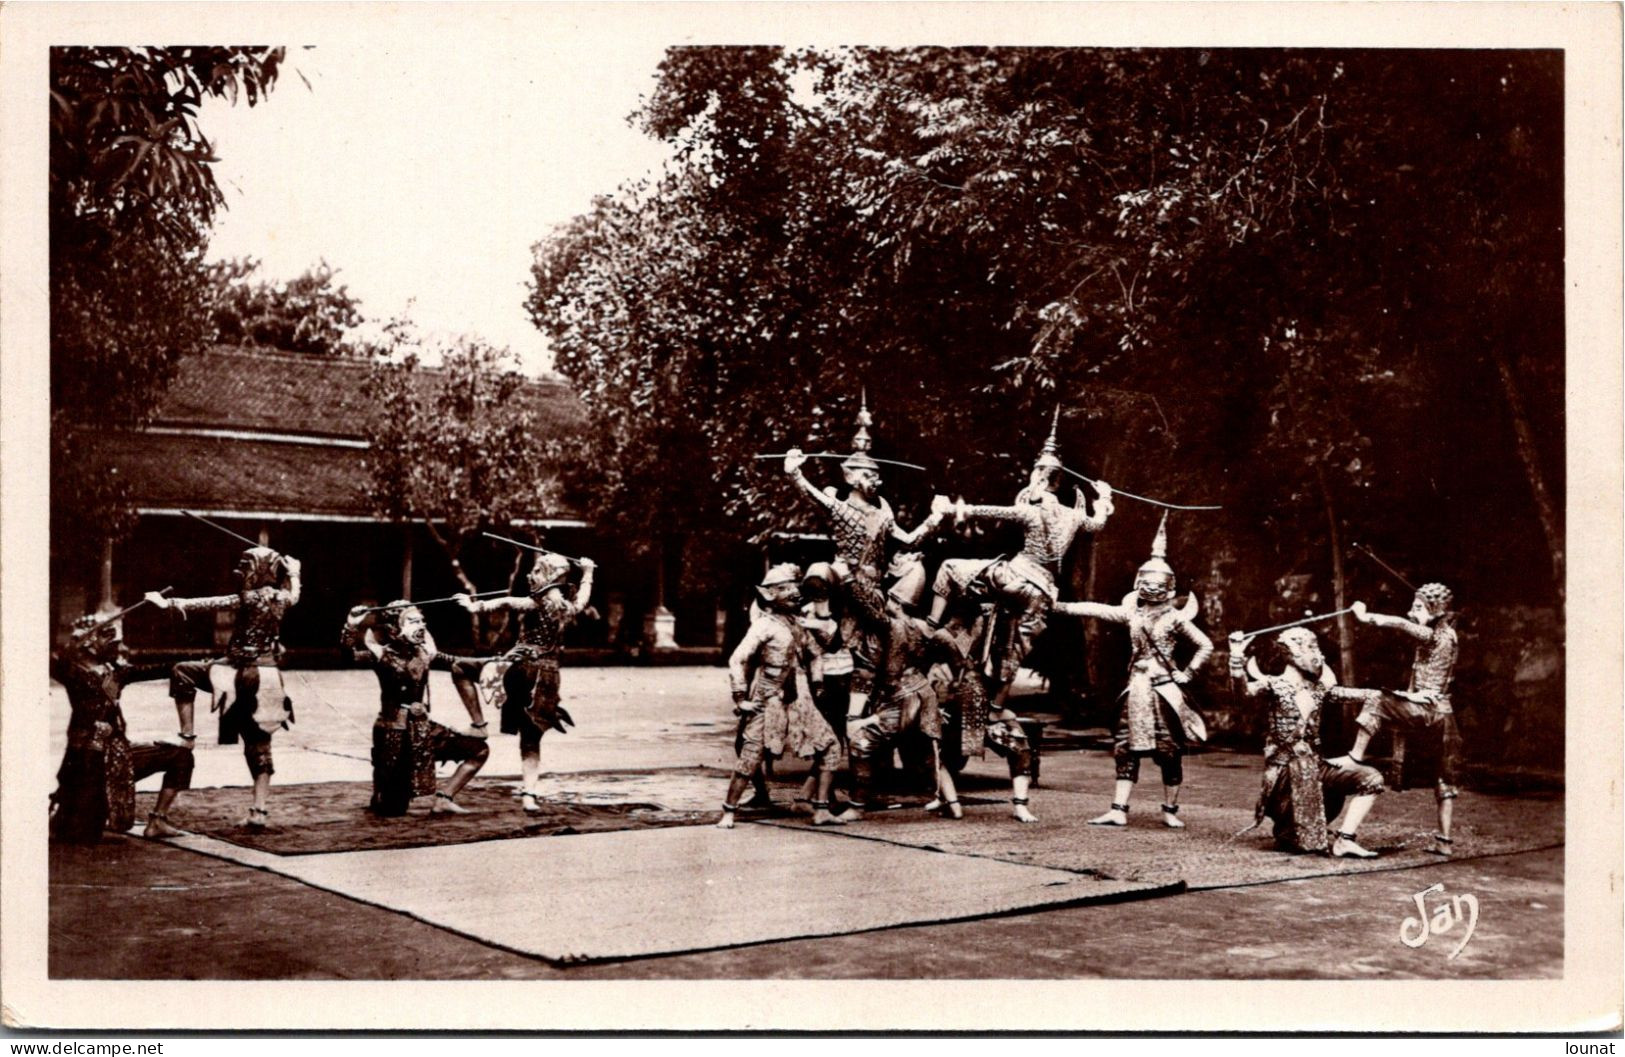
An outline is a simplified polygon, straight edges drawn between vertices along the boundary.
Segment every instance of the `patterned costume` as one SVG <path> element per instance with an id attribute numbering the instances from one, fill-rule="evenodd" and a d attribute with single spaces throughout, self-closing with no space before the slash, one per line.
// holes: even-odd
<path id="1" fill-rule="evenodd" d="M 1283 849 L 1296 852 L 1329 851 L 1335 856 L 1374 857 L 1375 853 L 1358 846 L 1355 832 L 1384 785 L 1379 772 L 1346 758 L 1330 761 L 1323 756 L 1321 740 L 1322 709 L 1326 701 L 1362 704 L 1381 696 L 1379 691 L 1338 687 L 1314 634 L 1303 626 L 1284 630 L 1275 641 L 1287 664 L 1280 675 L 1267 676 L 1243 658 L 1250 639 L 1238 632 L 1230 638 L 1230 672 L 1233 684 L 1248 700 L 1262 700 L 1266 703 L 1265 766 L 1255 813 L 1255 827 L 1267 817 L 1273 820 L 1276 840 Z M 1327 821 L 1336 819 L 1340 828 L 1332 841 Z"/>
<path id="2" fill-rule="evenodd" d="M 488 749 L 484 739 L 457 732 L 429 718 L 429 673 L 432 668 L 450 672 L 460 692 L 473 692 L 481 670 L 490 658 L 461 658 L 437 652 L 431 637 L 416 644 L 386 632 L 383 642 L 372 631 L 350 622 L 343 631 L 341 641 L 352 653 L 355 662 L 372 666 L 380 686 L 380 711 L 373 727 L 373 791 L 370 809 L 381 816 L 404 816 L 413 797 L 433 795 L 437 790 L 435 766 L 438 761 L 463 761 L 481 757 Z M 386 625 L 399 609 L 380 620 Z M 420 706 L 421 716 L 412 707 Z"/>
<path id="3" fill-rule="evenodd" d="M 834 733 L 840 748 L 836 769 L 842 769 L 846 763 L 846 725 L 850 706 L 855 663 L 849 639 L 857 634 L 853 620 L 845 616 L 829 589 L 834 580 L 833 570 L 825 563 L 816 563 L 808 568 L 801 587 L 806 600 L 799 623 L 810 635 L 817 648 L 809 673 L 816 707 Z"/>
<path id="4" fill-rule="evenodd" d="M 1149 605 L 1133 594 L 1116 606 L 1087 602 L 1057 603 L 1056 612 L 1126 625 L 1130 632 L 1131 652 L 1128 682 L 1121 695 L 1122 708 L 1113 739 L 1117 778 L 1137 782 L 1141 757 L 1150 755 L 1161 768 L 1165 785 L 1175 786 L 1183 782 L 1182 757 L 1188 739 L 1201 738 L 1199 720 L 1190 710 L 1176 675 L 1193 676 L 1205 663 L 1214 649 L 1211 640 L 1193 623 L 1194 605 L 1177 611 L 1169 601 Z M 1182 639 L 1195 649 L 1184 670 L 1175 666 L 1175 648 Z"/>
<path id="5" fill-rule="evenodd" d="M 167 607 L 184 615 L 234 610 L 234 627 L 224 658 L 202 661 L 182 662 L 171 669 L 170 696 L 179 704 L 192 704 L 200 687 L 216 693 L 226 688 L 212 686 L 209 668 L 224 664 L 236 670 L 235 700 L 221 715 L 219 723 L 219 744 L 234 744 L 241 738 L 250 775 L 257 776 L 274 774 L 270 733 L 254 719 L 261 682 L 260 668 L 279 667 L 282 651 L 279 635 L 285 612 L 299 601 L 301 589 L 297 562 L 268 548 L 255 547 L 245 551 L 238 565 L 242 586 L 238 594 L 167 600 Z M 293 719 L 291 701 L 280 702 L 289 720 Z"/>
<path id="6" fill-rule="evenodd" d="M 853 439 L 853 454 L 841 463 L 851 490 L 843 501 L 815 487 L 796 465 L 787 471 L 799 488 L 825 511 L 836 546 L 837 561 L 844 569 L 843 593 L 850 598 L 868 594 L 868 605 L 883 604 L 880 587 L 889 541 L 909 547 L 932 533 L 941 522 L 946 499 L 937 500 L 932 514 L 913 531 L 900 530 L 888 502 L 880 494 L 879 465 L 869 453 L 871 442 L 867 427 L 873 423 L 864 401 L 858 416 L 858 427 Z"/>
<path id="7" fill-rule="evenodd" d="M 871 761 L 911 732 L 938 744 L 942 735 L 942 719 L 936 692 L 927 674 L 935 658 L 959 662 L 958 643 L 949 634 L 905 613 L 895 593 L 908 588 L 905 581 L 893 588 L 895 597 L 877 607 L 867 600 L 859 606 L 859 619 L 877 643 L 876 670 L 866 718 L 852 730 L 849 750 L 860 802 L 872 783 Z M 923 592 L 923 571 L 918 586 Z"/>
<path id="8" fill-rule="evenodd" d="M 163 666 L 134 668 L 117 657 L 115 636 L 110 629 L 97 629 L 92 617 L 79 621 L 79 639 L 52 663 L 52 675 L 65 686 L 71 709 L 67 747 L 58 775 L 58 788 L 52 796 L 51 837 L 68 842 L 89 843 L 97 841 L 103 829 L 121 832 L 130 828 L 134 821 L 136 781 L 162 771 L 164 790 L 189 789 L 194 763 L 190 747 L 166 744 L 130 744 L 119 702 L 123 687 L 132 682 L 164 678 Z"/>
<path id="9" fill-rule="evenodd" d="M 1101 486 L 1094 515 L 1089 514 L 1081 489 L 1072 507 L 1063 506 L 1054 494 L 1055 475 L 1061 467 L 1056 437 L 1060 408 L 1027 487 L 1019 493 L 1014 506 L 958 505 L 955 511 L 958 521 L 1015 524 L 1023 530 L 1023 548 L 1016 556 L 980 563 L 964 560 L 948 560 L 939 569 L 934 591 L 940 597 L 993 598 L 1015 619 L 1009 641 L 999 660 L 998 677 L 1005 683 L 1011 682 L 1047 623 L 1048 615 L 1057 596 L 1062 563 L 1078 532 L 1099 532 L 1113 511 L 1109 487 Z"/>
<path id="10" fill-rule="evenodd" d="M 1271 818 L 1276 839 L 1283 847 L 1293 851 L 1326 851 L 1329 847 L 1326 820 L 1336 817 L 1346 796 L 1381 794 L 1385 784 L 1376 769 L 1349 761 L 1330 765 L 1323 756 L 1320 733 L 1323 702 L 1327 701 L 1363 703 L 1381 695 L 1377 691 L 1346 688 L 1317 681 L 1295 682 L 1281 675 L 1258 680 L 1237 679 L 1244 696 L 1265 701 L 1267 710 L 1262 788 L 1255 810 L 1255 819 Z"/>
<path id="11" fill-rule="evenodd" d="M 1440 799 L 1454 798 L 1458 792 L 1461 741 L 1451 698 L 1451 686 L 1459 649 L 1454 613 L 1450 612 L 1451 594 L 1442 584 L 1433 583 L 1419 588 L 1410 619 L 1366 612 L 1360 618 L 1363 622 L 1401 631 L 1416 643 L 1407 696 L 1383 693 L 1362 708 L 1355 722 L 1369 736 L 1386 727 L 1393 735 L 1392 785 L 1400 790 L 1433 783 Z M 1414 781 L 1404 766 L 1406 735 L 1417 734 L 1434 740 L 1438 748 L 1437 773 Z"/>
<path id="12" fill-rule="evenodd" d="M 736 774 L 749 778 L 763 762 L 764 756 L 792 755 L 815 760 L 815 769 L 831 770 L 840 747 L 834 731 L 812 702 L 794 693 L 796 674 L 810 666 L 816 651 L 811 637 L 792 612 L 766 611 L 757 616 L 729 659 L 729 683 L 740 717 Z"/>
<path id="13" fill-rule="evenodd" d="M 1113 739 L 1117 795 L 1109 811 L 1089 822 L 1094 825 L 1127 826 L 1128 799 L 1138 778 L 1141 758 L 1148 755 L 1159 765 L 1168 797 L 1162 806 L 1164 826 L 1182 830 L 1177 795 L 1183 780 L 1182 756 L 1188 740 L 1206 740 L 1205 722 L 1188 705 L 1181 687 L 1191 681 L 1212 653 L 1212 641 L 1192 622 L 1199 608 L 1193 593 L 1183 609 L 1174 610 L 1175 576 L 1167 561 L 1166 515 L 1154 539 L 1151 557 L 1136 571 L 1135 590 L 1116 606 L 1087 602 L 1056 604 L 1056 612 L 1127 625 L 1131 642 L 1129 680 L 1121 696 L 1122 708 Z M 1181 639 L 1195 648 L 1184 669 L 1177 666 L 1175 649 Z"/>
<path id="14" fill-rule="evenodd" d="M 981 758 L 988 749 L 1006 760 L 1012 778 L 1022 775 L 1037 777 L 1038 758 L 1016 714 L 1007 708 L 993 709 L 987 683 L 969 653 L 974 644 L 988 641 L 984 629 L 996 619 L 993 605 L 984 605 L 968 628 L 951 621 L 943 630 L 956 639 L 956 651 L 969 659 L 959 664 L 939 663 L 933 666 L 929 674 L 943 712 L 945 744 L 956 745 L 961 756 Z"/>
<path id="15" fill-rule="evenodd" d="M 575 722 L 560 703 L 559 662 L 565 635 L 586 606 L 592 587 L 592 567 L 586 564 L 574 601 L 564 595 L 563 580 L 568 571 L 568 561 L 558 554 L 539 555 L 529 597 L 511 597 L 469 602 L 466 608 L 475 614 L 503 609 L 518 613 L 518 640 L 497 663 L 501 671 L 500 694 L 501 700 L 501 730 L 505 734 L 519 734 L 521 752 L 536 752 L 546 729 L 564 730 Z"/>

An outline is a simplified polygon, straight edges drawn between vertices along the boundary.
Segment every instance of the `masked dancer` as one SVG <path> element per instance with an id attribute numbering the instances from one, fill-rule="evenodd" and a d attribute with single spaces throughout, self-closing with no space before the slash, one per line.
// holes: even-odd
<path id="1" fill-rule="evenodd" d="M 1062 563 L 1079 532 L 1100 532 L 1114 509 L 1109 485 L 1097 482 L 1094 514 L 1088 512 L 1081 489 L 1073 507 L 1064 506 L 1055 495 L 1062 463 L 1058 456 L 1057 434 L 1059 407 L 1049 435 L 1033 467 L 1027 487 L 1018 492 L 1013 506 L 957 505 L 954 512 L 957 522 L 1014 523 L 1023 529 L 1023 548 L 1016 556 L 989 561 L 949 559 L 938 568 L 930 623 L 941 626 L 950 607 L 960 598 L 993 598 L 1012 622 L 1007 641 L 997 661 L 997 688 L 992 707 L 1003 710 L 1017 673 L 1044 628 L 1057 596 Z"/>
<path id="2" fill-rule="evenodd" d="M 104 829 L 120 832 L 130 829 L 135 817 L 135 783 L 157 772 L 164 775 L 153 812 L 149 813 L 143 835 L 155 838 L 175 836 L 183 832 L 170 824 L 169 813 L 179 792 L 189 788 L 195 763 L 190 744 L 130 744 L 119 700 L 124 686 L 132 682 L 159 679 L 168 674 L 167 666 L 133 667 L 122 657 L 119 621 L 87 616 L 77 619 L 64 649 L 52 661 L 52 675 L 65 686 L 71 710 L 66 751 L 58 775 L 58 787 L 52 798 L 50 833 L 54 839 L 75 843 L 96 843 Z"/>
<path id="3" fill-rule="evenodd" d="M 1351 607 L 1360 622 L 1400 632 L 1416 643 L 1408 691 L 1383 693 L 1363 707 L 1356 718 L 1358 730 L 1349 758 L 1355 763 L 1362 763 L 1372 737 L 1378 730 L 1389 729 L 1393 740 L 1393 764 L 1389 775 L 1392 787 L 1402 790 L 1411 786 L 1404 768 L 1406 741 L 1412 736 L 1430 739 L 1437 750 L 1437 772 L 1432 776 L 1436 799 L 1438 830 L 1428 851 L 1447 858 L 1452 854 L 1453 804 L 1458 795 L 1461 742 L 1451 699 L 1451 686 L 1458 653 L 1456 615 L 1451 609 L 1453 594 L 1444 584 L 1434 582 L 1418 588 L 1406 618 L 1369 612 L 1362 601 Z"/>
<path id="4" fill-rule="evenodd" d="M 1230 636 L 1229 670 L 1234 686 L 1249 700 L 1262 700 L 1267 709 L 1262 789 L 1255 811 L 1255 826 L 1268 817 L 1273 821 L 1276 840 L 1284 849 L 1298 852 L 1325 851 L 1336 857 L 1372 858 L 1377 854 L 1359 845 L 1356 832 L 1384 787 L 1381 775 L 1373 768 L 1348 761 L 1327 761 L 1322 754 L 1320 727 L 1326 701 L 1362 703 L 1381 696 L 1380 692 L 1339 687 L 1313 632 L 1301 627 L 1283 631 L 1274 639 L 1284 665 L 1281 675 L 1270 676 L 1247 666 L 1246 652 L 1252 640 L 1238 632 Z"/>
<path id="5" fill-rule="evenodd" d="M 466 814 L 470 810 L 454 802 L 458 793 L 486 762 L 490 749 L 484 735 L 465 735 L 430 719 L 429 674 L 432 668 L 448 671 L 477 731 L 486 727 L 478 695 L 478 678 L 489 658 L 460 658 L 438 652 L 420 609 L 403 600 L 376 611 L 360 605 L 351 610 L 341 640 L 357 662 L 372 666 L 380 686 L 380 711 L 373 728 L 373 791 L 370 810 L 383 817 L 406 815 L 412 797 L 434 795 L 432 814 Z M 458 765 L 443 789 L 437 790 L 435 764 L 454 760 Z"/>
<path id="6" fill-rule="evenodd" d="M 194 703 L 199 688 L 209 689 L 212 711 L 220 711 L 219 743 L 232 744 L 241 739 L 253 787 L 252 800 L 245 826 L 258 830 L 267 824 L 270 781 L 274 772 L 271 745 L 273 731 L 286 728 L 293 713 L 282 684 L 280 631 L 285 612 L 299 601 L 301 591 L 300 562 L 269 548 L 257 546 L 244 551 L 238 563 L 239 591 L 232 595 L 172 599 L 156 593 L 145 594 L 146 602 L 185 615 L 233 610 L 234 628 L 223 659 L 177 663 L 171 671 L 170 693 L 177 707 L 183 741 L 194 742 Z"/>
<path id="7" fill-rule="evenodd" d="M 941 750 L 942 720 L 937 696 L 927 673 L 938 658 L 955 665 L 962 661 L 955 639 L 908 612 L 924 599 L 926 581 L 923 566 L 916 565 L 892 585 L 880 606 L 872 605 L 872 593 L 857 594 L 858 617 L 873 647 L 875 662 L 874 681 L 863 720 L 851 729 L 849 747 L 854 788 L 852 806 L 844 818 L 858 822 L 875 797 L 874 760 L 885 757 L 899 740 L 913 735 L 929 743 L 937 793 L 930 805 L 954 818 L 963 818 L 952 773 L 943 763 Z"/>
<path id="8" fill-rule="evenodd" d="M 1126 826 L 1131 793 L 1137 781 L 1142 757 L 1150 756 L 1161 770 L 1165 793 L 1161 814 L 1166 827 L 1185 828 L 1178 816 L 1178 799 L 1183 779 L 1182 757 L 1188 740 L 1206 740 L 1205 724 L 1186 702 L 1183 688 L 1193 680 L 1213 651 L 1212 641 L 1193 623 L 1199 606 L 1193 594 L 1181 610 L 1173 606 L 1176 584 L 1173 568 L 1167 563 L 1166 514 L 1153 542 L 1152 555 L 1137 571 L 1134 591 L 1116 606 L 1090 602 L 1057 603 L 1055 612 L 1126 625 L 1130 633 L 1131 653 L 1128 683 L 1121 696 L 1121 713 L 1113 739 L 1116 768 L 1115 797 L 1108 811 L 1089 821 L 1093 825 Z M 1176 648 L 1182 640 L 1195 650 L 1182 668 L 1176 661 Z"/>
<path id="9" fill-rule="evenodd" d="M 848 595 L 864 592 L 872 593 L 871 605 L 881 605 L 881 576 L 887 564 L 887 546 L 891 542 L 910 547 L 935 532 L 950 504 L 944 496 L 935 497 L 931 515 L 912 531 L 904 531 L 897 525 L 890 506 L 880 494 L 882 482 L 877 461 L 869 453 L 872 441 L 867 428 L 873 423 L 865 401 L 859 412 L 852 454 L 840 464 L 849 490 L 845 498 L 840 500 L 814 486 L 801 471 L 807 458 L 796 448 L 785 454 L 785 470 L 801 491 L 822 508 L 828 517 L 837 552 L 836 566 Z"/>
<path id="10" fill-rule="evenodd" d="M 574 721 L 560 703 L 559 662 L 565 634 L 586 607 L 591 594 L 595 565 L 590 559 L 580 558 L 581 578 L 573 599 L 565 592 L 571 562 L 561 554 L 538 552 L 528 579 L 529 597 L 502 597 L 477 601 L 462 593 L 455 598 L 470 614 L 506 610 L 519 614 L 518 642 L 491 668 L 502 673 L 492 698 L 501 697 L 501 732 L 519 735 L 522 771 L 522 807 L 528 813 L 539 812 L 540 743 L 546 729 L 565 731 Z"/>

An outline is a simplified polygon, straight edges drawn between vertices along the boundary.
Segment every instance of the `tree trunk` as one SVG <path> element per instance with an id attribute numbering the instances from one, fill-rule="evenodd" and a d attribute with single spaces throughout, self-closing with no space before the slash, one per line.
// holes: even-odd
<path id="1" fill-rule="evenodd" d="M 401 575 L 401 593 L 399 597 L 406 599 L 411 599 L 413 590 L 413 536 L 411 524 L 406 522 L 403 526 L 403 545 Z"/>
<path id="2" fill-rule="evenodd" d="M 1532 433 L 1518 384 L 1504 349 L 1491 340 L 1489 346 L 1513 422 L 1517 451 L 1533 496 L 1537 515 L 1547 542 L 1554 581 L 1560 608 L 1565 595 L 1566 571 L 1564 540 L 1555 505 L 1545 483 Z"/>
<path id="3" fill-rule="evenodd" d="M 114 540 L 110 537 L 104 537 L 100 567 L 98 612 L 117 609 L 118 607 L 114 598 L 113 579 Z"/>
<path id="4" fill-rule="evenodd" d="M 1347 609 L 1347 588 L 1342 545 L 1336 510 L 1322 462 L 1317 460 L 1314 464 L 1315 475 L 1328 525 L 1328 536 L 1331 558 L 1334 593 L 1334 610 Z M 1341 613 L 1337 618 L 1337 625 L 1340 659 L 1340 678 L 1344 685 L 1357 686 L 1354 639 L 1352 623 L 1349 613 Z"/>
<path id="5" fill-rule="evenodd" d="M 1343 552 L 1336 508 L 1324 465 L 1324 455 L 1318 454 L 1311 457 L 1311 464 L 1327 521 L 1334 593 L 1334 610 L 1346 609 L 1347 586 Z M 1342 613 L 1337 619 L 1340 660 L 1339 669 L 1341 681 L 1348 686 L 1357 685 L 1354 640 L 1352 622 L 1348 614 Z M 1289 353 L 1287 368 L 1281 384 L 1292 416 L 1293 430 L 1300 440 L 1307 443 L 1312 439 L 1303 427 L 1303 416 L 1298 406 L 1291 380 L 1297 367 L 1296 357 Z"/>
<path id="6" fill-rule="evenodd" d="M 424 519 L 424 524 L 431 536 L 442 549 L 446 556 L 454 575 L 465 592 L 471 596 L 479 593 L 479 589 L 467 575 L 460 562 L 459 555 L 463 540 L 461 535 L 456 535 L 449 538 L 436 528 L 432 521 Z M 473 640 L 477 646 L 483 646 L 485 641 L 482 631 L 480 615 L 476 613 L 469 613 L 469 620 Z"/>

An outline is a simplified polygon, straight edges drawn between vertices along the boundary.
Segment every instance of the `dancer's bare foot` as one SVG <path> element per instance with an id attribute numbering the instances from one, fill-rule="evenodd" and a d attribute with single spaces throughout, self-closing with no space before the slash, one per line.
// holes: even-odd
<path id="1" fill-rule="evenodd" d="M 142 835 L 147 838 L 159 839 L 184 835 L 183 831 L 170 824 L 167 820 L 167 816 L 156 812 L 150 814 Z"/>
<path id="2" fill-rule="evenodd" d="M 268 824 L 268 809 L 261 807 L 251 807 L 243 825 L 247 828 L 253 830 L 264 830 Z"/>
<path id="3" fill-rule="evenodd" d="M 730 807 L 725 807 L 722 812 L 718 820 L 715 824 L 715 828 L 729 830 L 735 828 L 735 809 Z"/>
<path id="4" fill-rule="evenodd" d="M 830 812 L 826 803 L 818 802 L 811 802 L 812 814 L 811 824 L 815 826 L 842 825 L 848 823 L 848 816 L 836 816 Z"/>
<path id="5" fill-rule="evenodd" d="M 964 815 L 963 809 L 958 799 L 946 800 L 941 803 L 940 808 L 942 814 L 946 817 L 954 819 L 963 819 Z"/>
<path id="6" fill-rule="evenodd" d="M 1167 828 L 1179 829 L 1186 828 L 1186 824 L 1177 817 L 1178 805 L 1170 805 L 1164 804 L 1162 807 L 1162 816 L 1164 824 Z"/>
<path id="7" fill-rule="evenodd" d="M 1339 833 L 1332 845 L 1331 856 L 1338 857 L 1373 858 L 1377 857 L 1378 853 L 1364 848 L 1356 842 L 1353 835 Z"/>
<path id="8" fill-rule="evenodd" d="M 1425 850 L 1430 854 L 1446 858 L 1450 858 L 1453 854 L 1453 840 L 1440 834 L 1434 834 L 1433 839 L 1434 843 Z"/>
<path id="9" fill-rule="evenodd" d="M 522 807 L 524 812 L 528 814 L 540 813 L 542 811 L 537 794 L 528 791 L 521 794 Z"/>
<path id="10" fill-rule="evenodd" d="M 1128 825 L 1127 812 L 1127 805 L 1114 804 L 1108 811 L 1088 821 L 1088 825 L 1124 827 Z"/>
<path id="11" fill-rule="evenodd" d="M 430 811 L 431 814 L 444 814 L 461 815 L 472 814 L 471 810 L 456 803 L 451 796 L 443 792 L 437 792 Z"/>
<path id="12" fill-rule="evenodd" d="M 1012 798 L 1012 816 L 1022 823 L 1035 823 L 1039 820 L 1031 811 L 1028 806 L 1028 799 L 1024 798 Z"/>

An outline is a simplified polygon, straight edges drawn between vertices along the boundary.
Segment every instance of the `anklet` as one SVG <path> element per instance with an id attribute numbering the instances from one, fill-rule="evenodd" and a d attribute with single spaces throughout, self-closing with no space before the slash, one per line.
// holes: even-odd
<path id="1" fill-rule="evenodd" d="M 436 791 L 435 797 L 439 799 L 443 799 L 449 802 L 453 801 L 453 796 L 443 791 Z"/>
<path id="2" fill-rule="evenodd" d="M 1453 844 L 1453 840 L 1440 834 L 1434 834 L 1434 839 L 1445 844 Z"/>
<path id="3" fill-rule="evenodd" d="M 472 729 L 485 729 L 489 727 L 489 721 L 477 723 L 470 724 Z"/>
<path id="4" fill-rule="evenodd" d="M 1176 815 L 1179 810 L 1179 805 L 1174 805 L 1162 804 L 1162 812 L 1172 815 Z"/>
<path id="5" fill-rule="evenodd" d="M 1111 810 L 1127 813 L 1129 809 L 1129 805 L 1126 803 L 1114 803 L 1111 804 Z"/>
<path id="6" fill-rule="evenodd" d="M 189 742 L 197 740 L 198 736 L 194 733 L 190 734 L 184 733 L 179 733 L 178 736 L 182 739 Z"/>
<path id="7" fill-rule="evenodd" d="M 1029 803 L 1029 798 L 1025 797 L 1011 797 L 1011 803 L 1018 805 L 1025 805 Z"/>
<path id="8" fill-rule="evenodd" d="M 730 814 L 735 813 L 737 809 L 737 805 L 724 802 L 722 805 L 722 810 L 726 813 Z"/>

